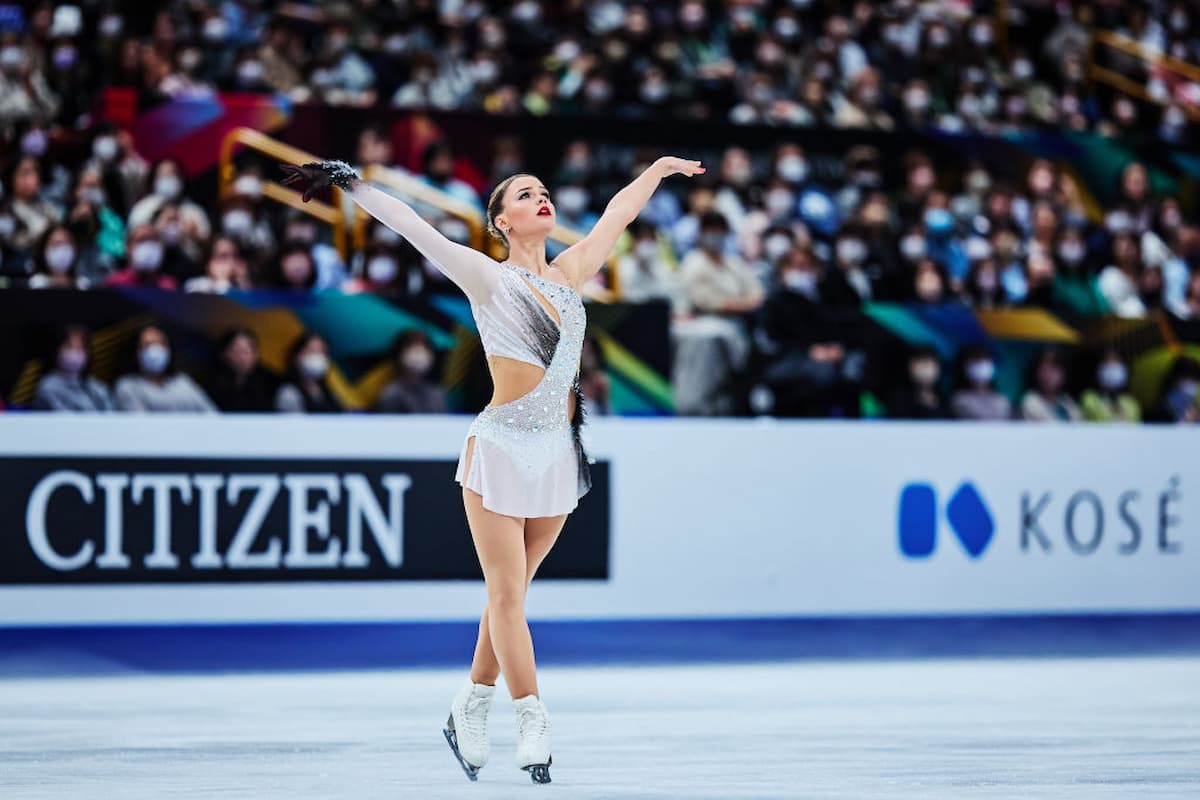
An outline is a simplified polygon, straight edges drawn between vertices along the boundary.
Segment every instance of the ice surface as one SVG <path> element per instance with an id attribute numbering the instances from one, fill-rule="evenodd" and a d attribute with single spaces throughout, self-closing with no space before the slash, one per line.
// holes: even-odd
<path id="1" fill-rule="evenodd" d="M 466 675 L 464 670 L 32 679 L 0 681 L 0 798 L 290 798 L 707 798 L 1200 797 L 1200 658 L 1148 658 L 814 662 L 751 665 L 541 669 L 539 685 L 553 722 L 553 784 L 535 787 L 515 765 L 515 716 L 503 685 L 492 710 L 492 757 L 475 785 L 468 782 L 440 733 L 451 697 Z"/>

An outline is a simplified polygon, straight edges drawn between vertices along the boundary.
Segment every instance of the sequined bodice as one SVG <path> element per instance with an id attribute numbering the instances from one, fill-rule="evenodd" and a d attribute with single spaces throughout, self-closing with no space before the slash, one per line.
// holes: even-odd
<path id="1" fill-rule="evenodd" d="M 485 355 L 504 356 L 548 369 L 569 371 L 572 378 L 578 367 L 586 325 L 586 313 L 580 295 L 571 288 L 507 262 L 499 264 L 501 275 L 497 287 L 487 302 L 473 308 Z M 532 291 L 538 291 L 559 315 L 560 323 L 556 322 Z"/>

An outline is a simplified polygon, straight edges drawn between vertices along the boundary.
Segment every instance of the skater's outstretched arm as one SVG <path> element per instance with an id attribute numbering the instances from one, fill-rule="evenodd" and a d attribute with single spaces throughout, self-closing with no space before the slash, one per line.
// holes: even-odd
<path id="1" fill-rule="evenodd" d="M 417 250 L 461 288 L 473 303 L 483 303 L 490 297 L 497 283 L 499 274 L 495 260 L 472 248 L 446 238 L 405 202 L 362 181 L 352 167 L 342 161 L 325 161 L 306 164 L 302 166 L 280 165 L 286 175 L 283 184 L 308 184 L 303 193 L 303 199 L 306 203 L 318 189 L 332 184 L 342 189 L 361 207 L 375 218 L 409 241 Z"/>
<path id="2" fill-rule="evenodd" d="M 637 216 L 663 179 L 674 174 L 682 174 L 689 177 L 706 171 L 699 161 L 664 156 L 658 159 L 639 176 L 613 196 L 600 219 L 585 237 L 567 249 L 555 259 L 569 275 L 576 286 L 582 286 L 603 266 L 622 232 Z"/>

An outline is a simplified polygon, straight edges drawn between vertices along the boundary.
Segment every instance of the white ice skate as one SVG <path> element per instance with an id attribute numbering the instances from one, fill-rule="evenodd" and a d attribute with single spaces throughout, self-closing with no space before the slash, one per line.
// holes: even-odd
<path id="1" fill-rule="evenodd" d="M 516 760 L 518 767 L 530 772 L 533 783 L 551 783 L 549 768 L 552 762 L 550 751 L 550 725 L 547 711 L 541 700 L 533 694 L 514 700 L 518 721 L 518 743 Z"/>
<path id="2" fill-rule="evenodd" d="M 496 687 L 475 683 L 468 680 L 456 695 L 452 703 L 444 734 L 454 754 L 470 780 L 476 781 L 478 772 L 487 762 L 490 752 L 487 728 L 487 718 Z"/>

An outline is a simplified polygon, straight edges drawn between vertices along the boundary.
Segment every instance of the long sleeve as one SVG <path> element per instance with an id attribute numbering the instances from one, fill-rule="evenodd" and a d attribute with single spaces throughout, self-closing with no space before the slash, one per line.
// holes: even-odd
<path id="1" fill-rule="evenodd" d="M 444 236 L 405 202 L 359 180 L 347 193 L 359 206 L 407 240 L 423 255 L 457 285 L 474 304 L 482 304 L 490 298 L 499 281 L 499 271 L 493 259 L 472 248 L 452 241 Z"/>

